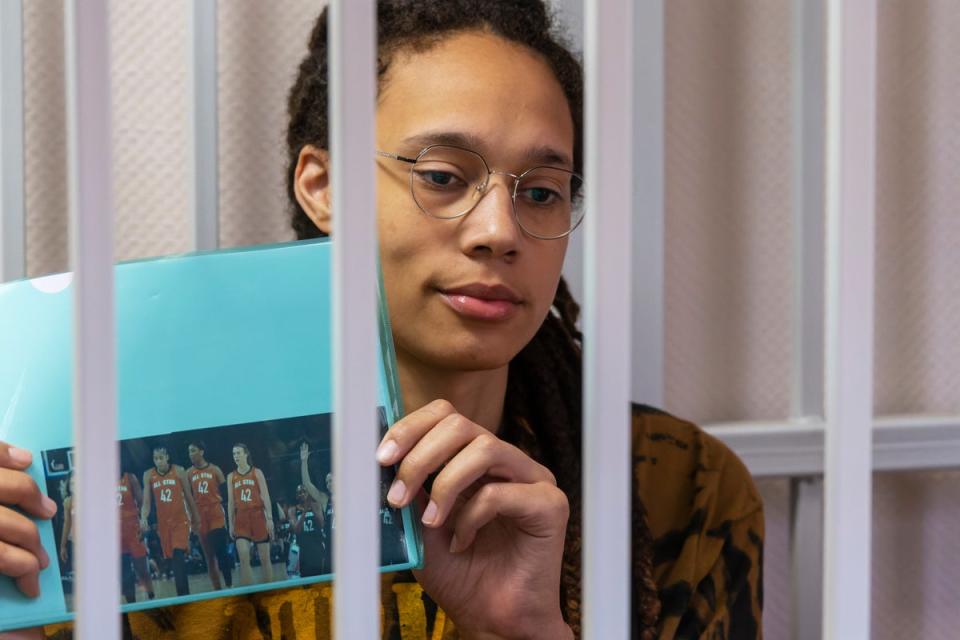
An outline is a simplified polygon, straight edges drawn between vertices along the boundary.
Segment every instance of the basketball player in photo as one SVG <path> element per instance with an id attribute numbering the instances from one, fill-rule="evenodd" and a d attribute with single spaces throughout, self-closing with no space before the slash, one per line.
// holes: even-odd
<path id="1" fill-rule="evenodd" d="M 177 596 L 190 594 L 185 562 L 189 551 L 189 537 L 191 525 L 194 531 L 199 531 L 200 525 L 199 514 L 191 493 L 184 469 L 180 465 L 172 464 L 166 446 L 158 446 L 153 449 L 154 467 L 144 472 L 144 486 L 151 490 L 144 492 L 144 499 L 141 511 L 141 529 L 145 534 L 149 529 L 148 518 L 154 501 L 156 503 L 157 534 L 159 538 L 164 558 L 172 560 Z"/>
<path id="2" fill-rule="evenodd" d="M 299 564 L 301 577 L 321 575 L 329 572 L 329 546 L 324 534 L 325 522 L 324 513 L 329 497 L 326 493 L 319 490 L 312 482 L 309 471 L 309 446 L 305 441 L 300 447 L 301 473 L 301 483 L 297 488 L 297 504 L 290 508 L 289 517 L 299 545 Z"/>
<path id="3" fill-rule="evenodd" d="M 63 497 L 63 509 L 64 519 L 60 542 L 60 558 L 63 564 L 65 573 L 72 572 L 72 552 L 75 529 L 75 482 L 73 473 L 71 473 L 67 484 L 68 490 L 67 494 Z"/>
<path id="4" fill-rule="evenodd" d="M 228 476 L 228 510 L 230 534 L 236 541 L 237 550 L 240 562 L 240 585 L 248 585 L 254 583 L 251 564 L 251 545 L 256 545 L 262 572 L 262 583 L 272 582 L 272 569 L 270 553 L 270 544 L 274 535 L 274 524 L 272 514 L 272 504 L 264 475 L 261 470 L 253 466 L 249 448 L 244 444 L 238 443 L 233 446 L 232 453 L 236 468 Z"/>
<path id="5" fill-rule="evenodd" d="M 229 540 L 226 528 L 226 518 L 223 506 L 220 485 L 226 483 L 226 478 L 218 465 L 211 463 L 205 459 L 205 444 L 197 439 L 188 445 L 188 454 L 192 465 L 186 472 L 195 503 L 199 512 L 200 526 L 198 533 L 209 576 L 214 590 L 220 590 L 224 584 L 228 587 L 232 586 L 232 573 L 233 567 L 227 549 Z"/>
<path id="6" fill-rule="evenodd" d="M 117 488 L 120 513 L 121 543 L 122 593 L 127 603 L 136 602 L 136 579 L 144 586 L 149 599 L 153 599 L 155 594 L 147 562 L 147 549 L 143 542 L 140 521 L 140 512 L 143 501 L 143 493 L 139 480 L 131 473 L 125 472 L 121 474 Z"/>

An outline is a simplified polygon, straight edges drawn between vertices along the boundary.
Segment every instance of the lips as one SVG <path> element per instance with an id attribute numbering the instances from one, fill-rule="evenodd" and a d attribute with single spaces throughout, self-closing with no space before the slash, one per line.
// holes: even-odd
<path id="1" fill-rule="evenodd" d="M 477 283 L 438 290 L 443 300 L 458 314 L 473 319 L 492 321 L 502 321 L 510 318 L 518 311 L 523 302 L 522 298 L 510 288 L 503 285 L 489 285 Z"/>

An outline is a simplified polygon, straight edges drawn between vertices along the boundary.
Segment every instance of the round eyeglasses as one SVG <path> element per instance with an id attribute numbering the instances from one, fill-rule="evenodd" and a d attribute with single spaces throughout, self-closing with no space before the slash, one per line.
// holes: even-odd
<path id="1" fill-rule="evenodd" d="M 447 145 L 433 145 L 425 148 L 414 158 L 377 150 L 379 155 L 411 164 L 410 187 L 414 201 L 423 212 L 433 217 L 444 219 L 458 218 L 469 214 L 489 189 L 491 176 L 497 173 L 514 179 L 511 196 L 515 218 L 521 229 L 530 236 L 540 239 L 558 239 L 569 235 L 583 220 L 583 178 L 570 170 L 546 166 L 533 167 L 518 175 L 501 171 L 492 171 L 480 153 L 461 147 Z"/>

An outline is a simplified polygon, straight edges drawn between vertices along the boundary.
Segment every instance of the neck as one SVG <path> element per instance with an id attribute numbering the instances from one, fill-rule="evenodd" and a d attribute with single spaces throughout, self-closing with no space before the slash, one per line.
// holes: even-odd
<path id="1" fill-rule="evenodd" d="M 507 383 L 508 365 L 496 369 L 477 371 L 452 371 L 433 368 L 409 356 L 398 352 L 397 357 L 399 383 L 402 391 L 405 412 L 409 413 L 437 399 L 448 400 L 461 415 L 494 433 L 498 431 L 502 419 Z"/>

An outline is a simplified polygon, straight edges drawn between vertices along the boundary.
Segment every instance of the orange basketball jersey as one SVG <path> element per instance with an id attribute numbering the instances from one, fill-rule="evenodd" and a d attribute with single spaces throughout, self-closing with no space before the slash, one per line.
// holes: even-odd
<path id="1" fill-rule="evenodd" d="M 120 512 L 120 516 L 122 520 L 131 519 L 139 520 L 140 514 L 140 508 L 136 503 L 132 488 L 131 477 L 129 473 L 123 473 L 117 487 L 118 495 L 118 501 Z"/>
<path id="2" fill-rule="evenodd" d="M 263 509 L 263 503 L 258 482 L 255 475 L 256 467 L 251 467 L 246 474 L 241 474 L 237 471 L 233 471 L 232 486 L 234 503 L 237 510 L 256 509 Z"/>
<path id="3" fill-rule="evenodd" d="M 167 474 L 161 474 L 153 467 L 149 473 L 149 482 L 156 506 L 158 523 L 162 525 L 168 523 L 183 521 L 187 520 L 186 508 L 182 488 L 172 464 Z"/>
<path id="4" fill-rule="evenodd" d="M 216 476 L 210 469 L 210 464 L 203 468 L 192 467 L 188 475 L 191 485 L 195 502 L 201 508 L 207 506 L 221 504 L 222 500 Z"/>

